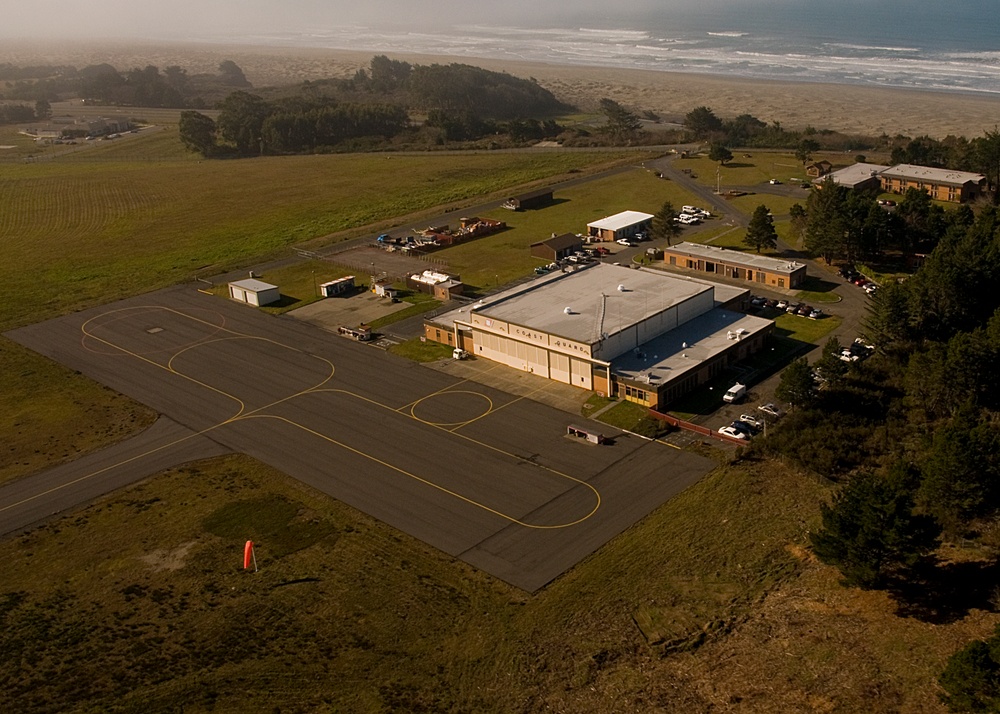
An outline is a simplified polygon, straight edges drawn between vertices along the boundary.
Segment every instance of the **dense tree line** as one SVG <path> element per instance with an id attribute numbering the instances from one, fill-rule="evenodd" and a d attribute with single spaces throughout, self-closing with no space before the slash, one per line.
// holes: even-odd
<path id="1" fill-rule="evenodd" d="M 30 106 L 22 104 L 0 104 L 0 124 L 8 124 L 26 122 L 31 121 L 37 118 L 35 110 Z"/>
<path id="2" fill-rule="evenodd" d="M 414 66 L 406 82 L 413 108 L 428 110 L 434 109 L 448 113 L 470 113 L 475 117 L 502 120 L 529 117 L 543 117 L 566 109 L 551 93 L 534 82 L 464 64 L 436 65 Z"/>
<path id="3" fill-rule="evenodd" d="M 913 188 L 907 189 L 894 211 L 888 211 L 876 202 L 877 191 L 850 190 L 827 179 L 811 194 L 804 209 L 800 205 L 793 214 L 793 233 L 803 238 L 805 247 L 813 257 L 822 257 L 828 264 L 839 259 L 848 263 L 879 260 L 887 251 L 901 251 L 907 253 L 929 253 L 952 226 L 967 227 L 973 219 L 972 210 L 963 205 L 950 212 L 933 202 L 925 191 Z"/>
<path id="4" fill-rule="evenodd" d="M 345 102 L 360 103 L 371 101 L 399 104 L 413 111 L 447 117 L 451 120 L 460 120 L 470 127 L 477 121 L 488 123 L 532 118 L 543 119 L 569 109 L 535 81 L 460 63 L 421 65 L 396 60 L 380 55 L 372 58 L 368 69 L 361 69 L 350 79 L 302 83 L 300 90 L 302 94 L 312 96 L 320 94 Z"/>
<path id="5" fill-rule="evenodd" d="M 720 118 L 708 106 L 699 106 L 686 114 L 683 123 L 688 135 L 688 139 L 706 141 L 721 147 L 764 148 L 783 148 L 795 151 L 803 162 L 808 154 L 822 149 L 839 150 L 849 146 L 855 149 L 875 148 L 882 142 L 874 137 L 847 136 L 831 130 L 807 127 L 800 131 L 787 130 L 778 122 L 767 123 L 752 115 L 744 113 L 731 119 Z"/>
<path id="6" fill-rule="evenodd" d="M 867 361 L 846 363 L 840 360 L 841 344 L 832 338 L 812 366 L 802 359 L 784 371 L 778 391 L 795 405 L 783 425 L 755 444 L 753 450 L 790 459 L 840 483 L 830 503 L 822 507 L 821 527 L 810 535 L 813 551 L 823 561 L 837 567 L 849 585 L 889 589 L 900 597 L 931 597 L 936 588 L 927 585 L 951 578 L 952 564 L 935 559 L 942 540 L 976 542 L 987 551 L 996 546 L 992 525 L 1000 515 L 1000 212 L 991 206 L 981 208 L 976 216 L 963 208 L 947 212 L 937 230 L 942 231 L 924 264 L 907 281 L 886 283 L 873 295 L 864 330 L 877 352 Z M 1000 634 L 973 644 L 955 654 L 940 678 L 947 704 L 955 711 L 995 711 L 1000 695 Z M 983 565 L 972 577 L 981 592 L 994 592 L 998 570 L 995 563 Z"/>
<path id="7" fill-rule="evenodd" d="M 511 144 L 556 137 L 562 129 L 546 115 L 565 108 L 551 94 L 532 81 L 461 64 L 422 66 L 375 56 L 367 70 L 359 70 L 352 79 L 304 83 L 296 93 L 269 100 L 245 91 L 232 92 L 219 106 L 221 113 L 216 121 L 186 113 L 181 122 L 181 139 L 186 146 L 209 157 L 232 151 L 242 154 L 310 152 L 344 146 L 378 146 L 410 129 L 409 110 L 425 113 L 421 129 L 424 143 L 473 142 L 487 137 L 491 143 L 500 137 Z"/>
<path id="8" fill-rule="evenodd" d="M 316 150 L 321 147 L 332 147 L 347 141 L 364 137 L 389 138 L 403 131 L 408 126 L 408 118 L 404 108 L 389 104 L 339 104 L 330 99 L 308 100 L 299 98 L 268 102 L 256 95 L 241 90 L 231 94 L 221 105 L 221 111 L 216 121 L 198 112 L 182 112 L 180 127 L 181 140 L 189 148 L 206 156 L 217 156 L 231 150 L 243 155 L 267 153 L 294 153 Z"/>
<path id="9" fill-rule="evenodd" d="M 218 73 L 190 75 L 180 66 L 168 66 L 163 71 L 152 65 L 120 71 L 108 63 L 87 66 L 78 70 L 73 67 L 44 67 L 19 69 L 9 65 L 0 66 L 0 72 L 11 76 L 15 83 L 4 93 L 7 98 L 29 101 L 43 100 L 55 101 L 66 96 L 76 96 L 103 104 L 123 106 L 184 108 L 202 108 L 236 88 L 251 86 L 241 70 L 231 59 L 220 63 Z"/>

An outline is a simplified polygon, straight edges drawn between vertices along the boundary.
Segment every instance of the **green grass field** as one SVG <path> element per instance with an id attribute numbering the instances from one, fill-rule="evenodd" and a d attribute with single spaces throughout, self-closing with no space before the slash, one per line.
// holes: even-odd
<path id="1" fill-rule="evenodd" d="M 783 216 L 787 216 L 792 205 L 798 203 L 804 206 L 808 197 L 804 191 L 801 197 L 789 197 L 762 193 L 732 198 L 729 202 L 734 208 L 749 216 L 753 214 L 756 208 L 761 205 L 765 205 L 771 212 L 777 221 Z"/>
<path id="2" fill-rule="evenodd" d="M 617 156 L 550 153 L 454 156 L 307 156 L 208 162 L 186 157 L 167 161 L 51 162 L 12 166 L 0 176 L 0 235 L 8 251 L 0 275 L 10 293 L 21 296 L 18 308 L 0 312 L 0 327 L 29 323 L 69 310 L 217 272 L 271 255 L 300 242 L 448 204 L 466 201 L 593 163 L 613 163 Z"/>
<path id="3" fill-rule="evenodd" d="M 776 179 L 787 185 L 794 185 L 811 179 L 806 175 L 804 166 L 791 152 L 787 153 L 748 149 L 732 149 L 735 158 L 723 166 L 710 160 L 706 153 L 675 160 L 675 167 L 679 169 L 690 169 L 700 183 L 714 188 L 717 184 L 716 169 L 720 170 L 718 178 L 724 190 L 728 186 L 750 186 L 765 185 L 772 179 Z M 854 163 L 853 156 L 847 157 L 841 154 L 830 154 L 818 153 L 812 156 L 813 161 L 828 160 L 837 168 Z M 807 191 L 802 191 L 803 197 L 807 196 Z"/>
<path id="4" fill-rule="evenodd" d="M 460 274 L 465 283 L 479 289 L 489 289 L 526 275 L 543 262 L 529 254 L 529 244 L 544 240 L 554 233 L 586 233 L 587 223 L 626 210 L 637 210 L 655 214 L 666 200 L 677 206 L 692 202 L 694 197 L 675 183 L 657 178 L 647 170 L 637 168 L 625 174 L 608 177 L 556 192 L 554 204 L 540 209 L 514 213 L 500 209 L 486 216 L 506 221 L 510 229 L 500 233 L 439 251 L 434 255 L 448 262 L 450 270 Z"/>

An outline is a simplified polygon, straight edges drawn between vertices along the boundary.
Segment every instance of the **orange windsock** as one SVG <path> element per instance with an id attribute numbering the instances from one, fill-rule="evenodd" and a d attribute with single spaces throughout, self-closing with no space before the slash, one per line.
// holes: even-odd
<path id="1" fill-rule="evenodd" d="M 249 540 L 246 543 L 244 551 L 244 569 L 249 569 L 253 555 L 253 551 L 254 547 L 253 541 Z"/>

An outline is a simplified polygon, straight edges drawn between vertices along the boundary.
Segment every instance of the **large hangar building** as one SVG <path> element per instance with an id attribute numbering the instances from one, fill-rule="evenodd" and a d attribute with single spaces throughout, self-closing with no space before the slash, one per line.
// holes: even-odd
<path id="1" fill-rule="evenodd" d="M 721 373 L 725 369 L 761 348 L 774 323 L 741 312 L 749 297 L 748 290 L 652 270 L 597 264 L 562 273 L 550 274 L 429 319 L 425 324 L 425 337 L 535 375 L 659 408 Z"/>

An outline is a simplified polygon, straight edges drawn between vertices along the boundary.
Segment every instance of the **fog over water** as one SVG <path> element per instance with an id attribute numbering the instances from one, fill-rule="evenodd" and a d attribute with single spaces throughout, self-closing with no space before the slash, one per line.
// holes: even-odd
<path id="1" fill-rule="evenodd" d="M 457 60 L 481 57 L 703 73 L 731 76 L 904 87 L 1000 94 L 1000 34 L 997 30 L 995 0 L 632 0 L 622 10 L 603 0 L 567 0 L 558 4 L 511 0 L 498 4 L 453 0 L 385 0 L 369 3 L 328 0 L 182 0 L 157 5 L 111 0 L 95 5 L 75 0 L 50 0 L 42 12 L 26 3 L 1 0 L 6 5 L 0 38 L 143 39 L 334 48 L 382 52 L 410 52 L 453 56 Z"/>

